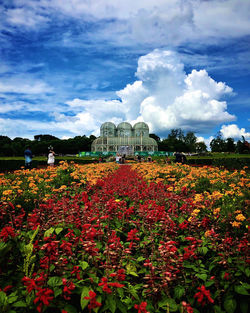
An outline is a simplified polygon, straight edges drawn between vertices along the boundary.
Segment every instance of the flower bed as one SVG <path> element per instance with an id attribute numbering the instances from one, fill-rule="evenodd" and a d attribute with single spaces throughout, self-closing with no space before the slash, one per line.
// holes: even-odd
<path id="1" fill-rule="evenodd" d="M 231 173 L 214 168 L 194 168 L 187 166 L 174 165 L 162 166 L 155 164 L 138 164 L 118 166 L 114 164 L 99 164 L 82 166 L 63 163 L 59 168 L 27 171 L 19 171 L 1 178 L 0 233 L 0 307 L 3 312 L 93 312 L 241 312 L 248 312 L 249 270 L 247 211 L 249 183 L 249 178 L 245 171 Z"/>

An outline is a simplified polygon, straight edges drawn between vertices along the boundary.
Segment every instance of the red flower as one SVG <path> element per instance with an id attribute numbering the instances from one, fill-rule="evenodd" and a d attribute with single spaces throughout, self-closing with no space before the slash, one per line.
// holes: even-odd
<path id="1" fill-rule="evenodd" d="M 96 301 L 96 293 L 91 290 L 89 292 L 89 297 L 84 297 L 84 299 L 89 300 L 90 300 L 90 302 L 88 306 L 89 310 L 94 309 L 101 306 L 102 304 Z"/>
<path id="2" fill-rule="evenodd" d="M 74 275 L 75 274 L 77 279 L 80 280 L 81 279 L 80 274 L 80 270 L 79 266 L 73 266 L 73 272 L 72 270 L 71 275 Z"/>
<path id="3" fill-rule="evenodd" d="M 206 289 L 204 285 L 200 286 L 202 287 L 198 287 L 199 292 L 197 292 L 194 296 L 194 298 L 197 298 L 198 303 L 202 305 L 203 307 L 206 303 L 206 299 L 207 300 L 209 301 L 207 302 L 214 303 L 214 301 L 211 297 L 210 295 L 210 291 Z"/>
<path id="4" fill-rule="evenodd" d="M 70 296 L 72 293 L 72 292 L 75 288 L 75 286 L 73 282 L 69 281 L 66 280 L 68 279 L 63 278 L 62 281 L 64 286 L 63 291 L 64 296 L 63 294 L 63 296 L 65 300 L 70 300 Z"/>
<path id="5" fill-rule="evenodd" d="M 101 280 L 102 282 L 98 284 L 98 286 L 102 286 L 103 291 L 110 294 L 112 293 L 112 291 L 109 287 L 107 281 L 108 283 L 108 279 L 105 277 L 101 278 Z"/>
<path id="6" fill-rule="evenodd" d="M 36 294 L 36 298 L 34 300 L 34 304 L 38 304 L 36 303 L 40 302 L 37 307 L 37 311 L 39 312 L 43 311 L 42 310 L 43 305 L 47 305 L 48 306 L 53 299 L 53 292 L 52 290 L 48 288 L 43 288 L 45 289 L 40 289 Z"/>
<path id="7" fill-rule="evenodd" d="M 23 277 L 22 280 L 23 284 L 25 285 L 27 290 L 29 293 L 33 290 L 37 290 L 38 288 L 38 287 L 35 280 L 28 277 Z"/>
<path id="8" fill-rule="evenodd" d="M 150 313 L 146 310 L 147 302 L 141 302 L 141 304 L 139 305 L 135 304 L 134 307 L 134 308 L 138 310 L 138 313 Z"/>
<path id="9" fill-rule="evenodd" d="M 65 251 L 64 252 L 67 254 L 65 255 L 72 255 L 72 251 L 71 246 L 72 248 L 72 243 L 70 243 L 64 240 L 62 240 L 62 244 L 60 246 L 61 249 Z"/>
<path id="10" fill-rule="evenodd" d="M 2 238 L 4 242 L 7 242 L 9 237 L 14 238 L 16 236 L 15 231 L 12 227 L 8 226 L 7 226 L 3 228 L 0 233 L 0 238 Z"/>
<path id="11" fill-rule="evenodd" d="M 224 277 L 222 277 L 226 280 L 229 280 L 230 276 L 229 273 L 225 272 Z"/>
<path id="12" fill-rule="evenodd" d="M 117 272 L 117 280 L 120 281 L 124 281 L 126 277 L 125 272 L 125 270 L 123 269 L 119 269 Z"/>
<path id="13" fill-rule="evenodd" d="M 135 241 L 133 240 L 139 241 L 140 240 L 136 235 L 136 233 L 139 231 L 136 229 L 131 230 L 128 234 L 128 236 L 127 240 L 130 241 Z"/>

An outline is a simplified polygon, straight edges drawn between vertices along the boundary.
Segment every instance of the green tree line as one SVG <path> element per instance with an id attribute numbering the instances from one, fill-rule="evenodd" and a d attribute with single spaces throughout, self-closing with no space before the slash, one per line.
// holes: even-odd
<path id="1" fill-rule="evenodd" d="M 22 156 L 26 147 L 30 147 L 34 155 L 47 155 L 50 147 L 52 147 L 57 154 L 76 154 L 82 151 L 91 151 L 91 144 L 96 137 L 92 135 L 88 136 L 77 136 L 73 138 L 65 139 L 60 139 L 54 136 L 41 134 L 34 136 L 34 140 L 18 137 L 11 139 L 6 136 L 0 136 L 0 156 Z M 192 131 L 185 133 L 180 129 L 172 129 L 167 138 L 162 139 L 155 134 L 150 134 L 150 137 L 154 138 L 157 142 L 159 151 L 174 151 L 203 153 L 207 152 L 207 145 L 203 142 L 197 142 L 197 137 Z M 219 132 L 216 137 L 211 141 L 210 146 L 212 152 L 250 153 L 250 147 L 248 142 L 242 136 L 242 139 L 235 142 L 233 138 L 223 139 Z"/>
<path id="2" fill-rule="evenodd" d="M 31 150 L 34 155 L 47 155 L 50 147 L 52 147 L 56 154 L 63 154 L 61 155 L 70 154 L 76 154 L 82 151 L 91 151 L 91 144 L 96 137 L 92 135 L 88 137 L 84 135 L 85 136 L 77 136 L 73 138 L 65 139 L 60 139 L 54 136 L 50 135 L 36 135 L 33 140 L 28 139 L 19 137 L 14 138 L 13 140 L 6 136 L 0 136 L 0 156 L 23 156 L 25 148 L 29 146 Z"/>
<path id="3" fill-rule="evenodd" d="M 160 137 L 154 134 L 149 135 L 156 140 L 158 144 L 158 149 L 161 151 L 172 151 L 191 152 L 202 153 L 207 152 L 207 145 L 203 142 L 197 142 L 197 138 L 194 133 L 190 131 L 185 134 L 181 129 L 172 129 L 169 134 L 167 138 L 161 140 Z M 210 142 L 210 146 L 211 152 L 226 152 L 239 153 L 241 154 L 246 153 L 250 153 L 250 144 L 246 141 L 244 137 L 236 142 L 231 138 L 223 139 L 220 131 L 215 138 Z"/>

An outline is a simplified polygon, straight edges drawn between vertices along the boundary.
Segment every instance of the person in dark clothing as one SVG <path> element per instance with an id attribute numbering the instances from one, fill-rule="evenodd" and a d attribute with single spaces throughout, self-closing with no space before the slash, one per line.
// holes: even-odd
<path id="1" fill-rule="evenodd" d="M 24 150 L 25 164 L 25 169 L 29 169 L 31 168 L 32 160 L 32 153 L 30 149 L 30 147 L 27 147 L 25 151 Z"/>
<path id="2" fill-rule="evenodd" d="M 185 155 L 184 154 L 180 152 L 176 152 L 175 155 L 175 162 L 178 163 L 182 163 L 182 164 L 186 163 L 187 160 Z"/>
<path id="3" fill-rule="evenodd" d="M 182 153 L 181 153 L 177 151 L 175 154 L 175 162 L 178 163 L 182 163 Z"/>

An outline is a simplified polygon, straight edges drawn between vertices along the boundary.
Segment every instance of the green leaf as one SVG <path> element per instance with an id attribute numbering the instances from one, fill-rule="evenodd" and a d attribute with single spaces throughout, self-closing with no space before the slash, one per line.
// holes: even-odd
<path id="1" fill-rule="evenodd" d="M 209 287 L 214 284 L 214 280 L 210 280 L 210 281 L 205 282 L 205 287 Z"/>
<path id="2" fill-rule="evenodd" d="M 123 313 L 127 313 L 127 308 L 118 298 L 117 301 L 116 301 L 118 309 Z"/>
<path id="3" fill-rule="evenodd" d="M 135 288 L 131 285 L 129 285 L 129 291 L 134 298 L 139 301 L 139 297 L 137 293 Z"/>
<path id="4" fill-rule="evenodd" d="M 56 277 L 51 277 L 48 281 L 48 285 L 52 287 L 61 286 L 63 284 L 62 279 L 63 278 L 59 277 L 55 276 Z"/>
<path id="5" fill-rule="evenodd" d="M 234 313 L 235 310 L 237 305 L 236 300 L 231 297 L 227 297 L 224 302 L 224 307 L 227 313 Z"/>
<path id="6" fill-rule="evenodd" d="M 18 296 L 13 296 L 9 295 L 8 298 L 8 303 L 10 304 L 14 302 L 18 299 Z"/>
<path id="7" fill-rule="evenodd" d="M 59 227 L 55 229 L 55 233 L 58 235 L 63 229 L 62 227 Z"/>
<path id="8" fill-rule="evenodd" d="M 89 301 L 89 300 L 84 299 L 84 297 L 88 297 L 89 295 L 89 291 L 92 289 L 88 288 L 90 287 L 84 286 L 81 293 L 81 298 L 80 302 L 82 310 L 84 310 L 84 309 L 87 305 Z"/>
<path id="9" fill-rule="evenodd" d="M 248 278 L 250 275 L 250 268 L 248 266 L 245 270 L 245 273 Z"/>
<path id="10" fill-rule="evenodd" d="M 112 295 L 108 295 L 107 297 L 106 304 L 107 304 L 109 308 L 112 313 L 115 313 L 116 309 L 116 303 L 115 299 Z"/>
<path id="11" fill-rule="evenodd" d="M 26 307 L 27 306 L 26 302 L 22 301 L 18 301 L 12 304 L 14 307 Z"/>
<path id="12" fill-rule="evenodd" d="M 55 288 L 54 293 L 54 295 L 55 299 L 58 295 L 62 294 L 62 289 L 60 288 Z"/>
<path id="13" fill-rule="evenodd" d="M 204 281 L 206 281 L 207 277 L 207 274 L 203 273 L 204 274 L 196 274 L 196 278 L 197 277 L 203 280 Z"/>
<path id="14" fill-rule="evenodd" d="M 34 244 L 30 243 L 24 246 L 24 253 L 27 255 L 32 253 L 33 249 L 33 245 Z"/>
<path id="15" fill-rule="evenodd" d="M 237 285 L 239 286 L 235 286 L 234 288 L 237 293 L 243 295 L 249 295 L 249 294 L 245 288 L 241 285 Z"/>
<path id="16" fill-rule="evenodd" d="M 223 313 L 226 311 L 222 311 L 220 307 L 216 305 L 214 307 L 213 305 L 214 312 L 217 313 Z"/>
<path id="17" fill-rule="evenodd" d="M 174 299 L 170 298 L 166 298 L 162 300 L 158 303 L 158 305 L 159 307 L 165 309 L 166 311 L 169 307 L 170 312 L 176 312 L 178 310 L 178 306 L 175 301 Z"/>
<path id="18" fill-rule="evenodd" d="M 250 284 L 246 283 L 242 283 L 242 286 L 247 289 L 250 289 Z"/>
<path id="19" fill-rule="evenodd" d="M 136 266 L 132 263 L 128 263 L 126 266 L 127 275 L 128 274 L 130 274 L 134 276 L 138 276 L 136 272 L 137 272 L 137 270 Z"/>
<path id="20" fill-rule="evenodd" d="M 80 261 L 79 263 L 81 268 L 83 269 L 81 270 L 85 270 L 89 265 L 88 263 L 84 261 Z"/>
<path id="21" fill-rule="evenodd" d="M 44 236 L 45 237 L 50 237 L 50 235 L 54 232 L 54 228 L 52 227 L 50 228 L 49 229 L 45 231 Z"/>
<path id="22" fill-rule="evenodd" d="M 0 291 L 0 304 L 3 306 L 7 304 L 7 298 L 6 294 L 2 291 Z"/>
<path id="23" fill-rule="evenodd" d="M 140 262 L 145 260 L 146 259 L 142 256 L 141 256 L 137 258 L 137 262 Z"/>
<path id="24" fill-rule="evenodd" d="M 180 286 L 177 286 L 174 290 L 174 297 L 178 299 L 179 299 L 183 296 L 185 292 L 185 288 Z"/>

